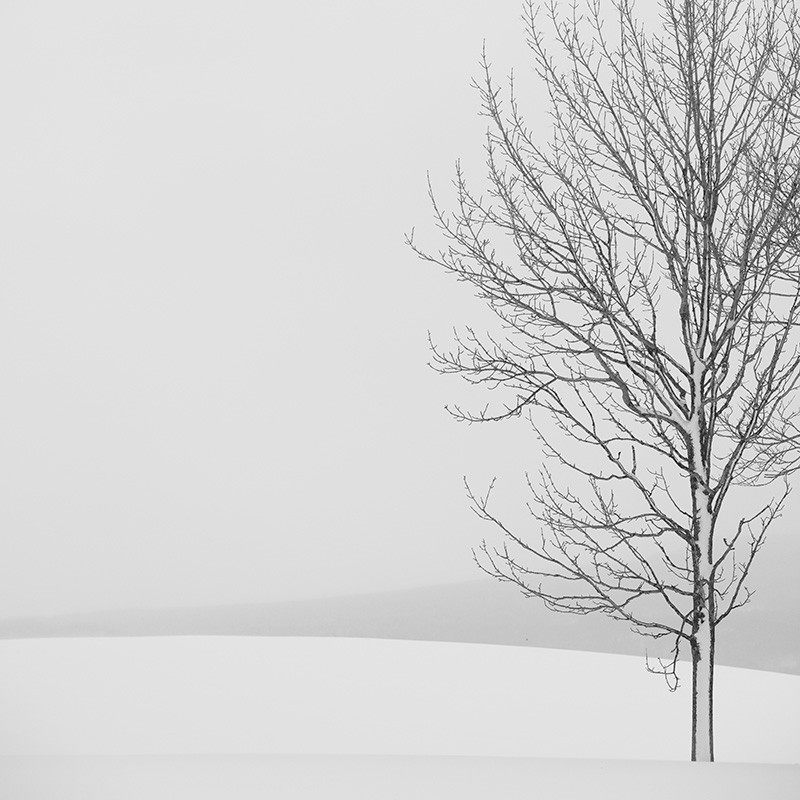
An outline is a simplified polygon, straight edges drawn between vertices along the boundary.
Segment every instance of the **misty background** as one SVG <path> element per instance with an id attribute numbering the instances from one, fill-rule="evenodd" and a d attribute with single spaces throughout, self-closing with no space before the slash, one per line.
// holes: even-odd
<path id="1" fill-rule="evenodd" d="M 523 424 L 466 427 L 443 411 L 445 403 L 479 398 L 428 370 L 427 329 L 445 339 L 452 325 L 481 321 L 468 291 L 414 258 L 402 238 L 415 225 L 419 238 L 436 245 L 426 193 L 426 169 L 445 196 L 457 156 L 472 176 L 482 176 L 482 132 L 476 93 L 469 87 L 484 40 L 499 75 L 516 66 L 532 123 L 543 99 L 531 77 L 518 1 L 277 3 L 150 0 L 133 5 L 84 0 L 68 3 L 7 2 L 0 13 L 0 79 L 7 123 L 0 131 L 0 256 L 0 487 L 0 636 L 190 631 L 391 636 L 587 647 L 605 624 L 552 616 L 477 572 L 469 549 L 491 534 L 468 510 L 462 475 L 479 487 L 499 475 L 498 503 L 519 505 L 524 469 L 535 469 L 541 452 Z M 753 569 L 754 608 L 743 611 L 738 650 L 720 663 L 800 671 L 792 628 L 800 597 L 792 576 L 800 555 L 792 500 Z M 624 625 L 618 633 L 597 635 L 614 652 L 629 652 Z M 766 664 L 746 661 L 780 639 Z"/>

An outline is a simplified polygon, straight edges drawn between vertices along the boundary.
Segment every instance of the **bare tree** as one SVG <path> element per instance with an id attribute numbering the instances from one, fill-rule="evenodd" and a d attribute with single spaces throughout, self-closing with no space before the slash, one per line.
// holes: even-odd
<path id="1" fill-rule="evenodd" d="M 536 71 L 549 96 L 549 134 L 533 132 L 522 115 L 511 75 L 506 89 L 496 86 L 484 52 L 479 89 L 487 131 L 488 192 L 476 194 L 457 165 L 454 211 L 444 211 L 431 192 L 436 221 L 447 243 L 433 253 L 409 241 L 418 254 L 468 283 L 497 317 L 497 332 L 479 334 L 469 327 L 447 348 L 432 347 L 436 368 L 505 394 L 501 406 L 477 412 L 450 409 L 460 419 L 478 423 L 526 415 L 539 435 L 545 454 L 538 479 L 529 479 L 535 532 L 501 520 L 486 495 L 470 494 L 475 511 L 502 531 L 498 544 L 483 544 L 475 553 L 482 568 L 558 612 L 607 614 L 644 635 L 668 642 L 668 655 L 657 668 L 675 688 L 677 659 L 688 652 L 692 662 L 692 760 L 713 760 L 713 688 L 715 639 L 720 625 L 751 598 L 746 579 L 768 529 L 783 507 L 797 453 L 792 404 L 800 375 L 800 251 L 796 245 L 800 221 L 800 142 L 794 108 L 800 89 L 800 60 L 792 0 L 660 0 L 657 30 L 638 21 L 632 0 L 608 0 L 615 24 L 607 27 L 599 0 L 570 5 L 563 13 L 554 0 L 540 10 L 528 5 L 523 16 Z"/>

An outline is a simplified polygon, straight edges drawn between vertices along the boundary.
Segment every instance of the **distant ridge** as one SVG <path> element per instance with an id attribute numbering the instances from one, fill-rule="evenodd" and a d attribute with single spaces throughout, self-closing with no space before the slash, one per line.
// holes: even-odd
<path id="1" fill-rule="evenodd" d="M 516 590 L 487 579 L 459 583 L 331 598 L 267 603 L 183 608 L 141 609 L 0 620 L 0 638 L 223 635 L 252 636 L 321 636 L 438 641 L 542 647 L 631 655 L 658 654 L 658 644 L 634 635 L 624 625 L 596 615 L 580 616 L 551 613 L 535 600 L 525 598 Z M 800 633 L 797 622 L 800 596 L 796 583 L 787 588 L 793 595 L 766 592 L 725 622 L 718 643 L 718 664 L 794 674 L 800 674 Z"/>

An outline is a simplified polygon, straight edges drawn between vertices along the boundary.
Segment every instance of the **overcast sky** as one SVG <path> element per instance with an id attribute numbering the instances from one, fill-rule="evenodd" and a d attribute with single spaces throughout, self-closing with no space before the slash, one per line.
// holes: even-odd
<path id="1" fill-rule="evenodd" d="M 452 284 L 415 259 L 402 243 L 406 229 L 429 224 L 424 175 L 431 168 L 445 187 L 455 156 L 478 152 L 483 125 L 476 117 L 477 100 L 468 86 L 484 36 L 522 53 L 518 3 L 253 2 L 157 0 L 136 2 L 4 3 L 0 24 L 3 99 L 0 269 L 0 486 L 0 609 L 7 614 L 115 606 L 278 599 L 411 585 L 476 576 L 468 551 L 481 531 L 467 512 L 459 476 L 504 449 L 485 434 L 470 435 L 441 411 L 451 389 L 427 369 L 426 330 L 460 321 Z"/>
<path id="2" fill-rule="evenodd" d="M 411 226 L 430 232 L 424 173 L 445 190 L 457 155 L 479 168 L 482 129 L 475 92 L 469 88 L 484 37 L 498 69 L 527 65 L 517 0 L 242 2 L 151 0 L 136 2 L 6 2 L 0 15 L 0 71 L 5 123 L 0 130 L 0 220 L 0 614 L 9 615 L 117 607 L 277 600 L 456 581 L 477 576 L 469 550 L 487 532 L 468 512 L 460 477 L 466 472 L 479 484 L 495 473 L 512 478 L 537 462 L 536 444 L 517 427 L 466 428 L 449 420 L 442 406 L 462 389 L 427 370 L 426 330 L 444 334 L 471 309 L 464 291 L 414 258 L 402 241 Z"/>

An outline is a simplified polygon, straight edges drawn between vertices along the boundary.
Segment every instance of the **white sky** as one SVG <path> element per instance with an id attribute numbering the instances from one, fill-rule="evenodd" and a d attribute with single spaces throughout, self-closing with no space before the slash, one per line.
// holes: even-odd
<path id="1" fill-rule="evenodd" d="M 476 576 L 469 549 L 483 532 L 467 511 L 459 476 L 503 453 L 497 430 L 473 433 L 447 419 L 441 408 L 456 387 L 427 369 L 426 330 L 461 321 L 450 282 L 416 260 L 402 243 L 405 230 L 429 224 L 424 172 L 431 168 L 445 187 L 456 155 L 478 153 L 483 123 L 476 118 L 477 100 L 469 86 L 484 35 L 503 53 L 512 45 L 523 55 L 518 2 L 202 2 L 182 0 L 5 3 L 0 16 L 0 76 L 6 125 L 0 131 L 0 255 L 0 451 L 0 608 L 5 615 L 120 606 L 278 599 L 418 584 Z"/>
<path id="2" fill-rule="evenodd" d="M 9 615 L 129 606 L 270 600 L 380 589 L 476 577 L 469 549 L 487 532 L 468 512 L 460 477 L 465 472 L 480 483 L 496 472 L 510 479 L 537 461 L 536 444 L 514 427 L 465 428 L 449 420 L 441 406 L 462 390 L 427 369 L 426 333 L 467 321 L 468 300 L 445 277 L 417 261 L 402 242 L 411 225 L 430 231 L 424 172 L 445 189 L 458 155 L 479 175 L 481 131 L 476 94 L 469 87 L 484 36 L 501 72 L 513 64 L 527 72 L 519 0 L 245 2 L 182 0 L 6 2 L 0 12 L 0 72 L 5 122 L 0 131 L 0 614 Z"/>

